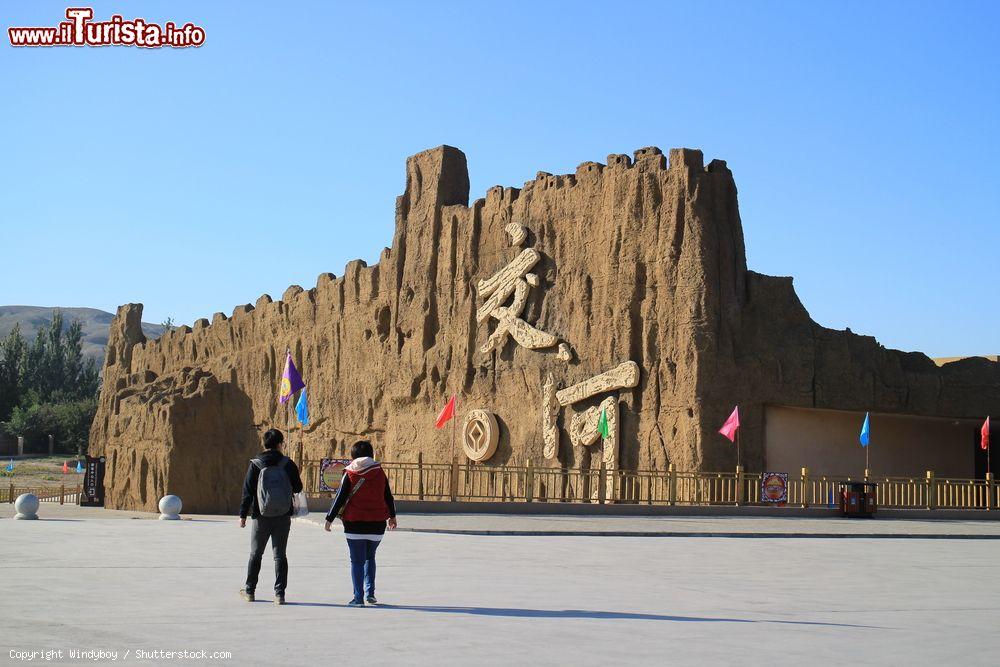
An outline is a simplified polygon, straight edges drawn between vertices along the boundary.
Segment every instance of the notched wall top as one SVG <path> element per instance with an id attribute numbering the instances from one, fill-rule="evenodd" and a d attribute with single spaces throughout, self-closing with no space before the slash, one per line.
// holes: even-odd
<path id="1" fill-rule="evenodd" d="M 140 331 L 141 304 L 122 305 L 112 326 L 101 397 L 91 436 L 91 451 L 109 454 L 117 467 L 107 494 L 111 507 L 154 507 L 156 493 L 183 485 L 191 495 L 201 481 L 192 467 L 221 471 L 255 452 L 260 432 L 274 426 L 290 431 L 289 441 L 312 458 L 345 453 L 354 439 L 370 438 L 384 460 L 446 461 L 463 454 L 447 432 L 433 429 L 434 418 L 449 396 L 457 394 L 459 419 L 475 408 L 493 413 L 500 436 L 488 465 L 503 463 L 593 467 L 610 452 L 591 448 L 601 409 L 614 409 L 615 464 L 627 468 L 729 469 L 735 464 L 733 448 L 715 432 L 736 403 L 741 404 L 744 465 L 763 466 L 762 408 L 765 403 L 964 417 L 1000 412 L 1000 364 L 983 360 L 937 366 L 924 355 L 887 350 L 871 338 L 826 329 L 811 321 L 788 280 L 748 272 L 735 183 L 724 160 L 704 161 L 700 150 L 647 148 L 580 165 L 572 175 L 539 174 L 520 188 L 496 186 L 470 205 L 467 161 L 460 150 L 442 145 L 407 159 L 405 192 L 397 199 L 395 235 L 375 267 L 351 261 L 340 277 L 324 272 L 312 288 L 290 287 L 278 302 L 265 295 L 247 304 L 147 342 Z M 285 350 L 290 348 L 308 387 L 311 421 L 303 430 L 276 398 Z M 558 392 L 618 368 L 633 361 L 639 378 L 565 407 L 553 398 Z M 476 288 L 529 249 L 539 256 L 528 269 L 514 271 L 509 294 L 483 319 L 484 300 Z M 219 511 L 232 509 L 222 495 L 184 499 Z"/>

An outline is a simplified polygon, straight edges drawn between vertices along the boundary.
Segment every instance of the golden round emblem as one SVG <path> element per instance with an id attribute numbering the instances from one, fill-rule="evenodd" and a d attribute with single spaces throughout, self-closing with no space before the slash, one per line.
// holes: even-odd
<path id="1" fill-rule="evenodd" d="M 476 409 L 470 411 L 466 416 L 462 429 L 462 443 L 463 449 L 468 458 L 476 462 L 488 460 L 496 452 L 499 436 L 499 428 L 494 414 L 485 410 Z"/>

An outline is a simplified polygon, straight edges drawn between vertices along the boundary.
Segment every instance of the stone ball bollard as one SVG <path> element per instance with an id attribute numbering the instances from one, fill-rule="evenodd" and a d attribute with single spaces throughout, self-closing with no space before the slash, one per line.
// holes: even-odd
<path id="1" fill-rule="evenodd" d="M 34 520 L 38 519 L 37 513 L 39 506 L 39 500 L 37 496 L 29 493 L 19 495 L 15 502 L 15 509 L 17 513 L 14 518 L 20 520 Z"/>
<path id="2" fill-rule="evenodd" d="M 160 499 L 158 506 L 160 513 L 159 520 L 180 520 L 179 514 L 182 507 L 182 501 L 177 495 L 167 495 Z"/>

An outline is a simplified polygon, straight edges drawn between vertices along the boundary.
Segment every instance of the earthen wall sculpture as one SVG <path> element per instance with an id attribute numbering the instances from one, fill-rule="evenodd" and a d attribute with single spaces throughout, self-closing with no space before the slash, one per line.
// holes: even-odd
<path id="1" fill-rule="evenodd" d="M 744 466 L 763 468 L 763 405 L 770 404 L 966 417 L 1000 413 L 1000 364 L 977 358 L 938 367 L 925 355 L 885 349 L 872 338 L 824 328 L 812 321 L 794 293 L 790 280 L 748 272 L 734 178 L 723 160 L 704 165 L 698 150 L 673 149 L 667 158 L 655 147 L 582 164 L 570 175 L 539 174 L 520 189 L 496 186 L 470 205 L 465 155 L 446 145 L 408 158 L 405 193 L 397 199 L 395 237 L 374 267 L 351 261 L 340 278 L 324 273 L 310 289 L 292 285 L 277 302 L 268 296 L 150 341 L 140 332 L 141 304 L 122 305 L 112 326 L 99 409 L 91 431 L 91 453 L 109 455 L 108 502 L 111 507 L 153 509 L 159 496 L 175 492 L 191 511 L 233 511 L 246 461 L 258 449 L 261 432 L 273 426 L 289 430 L 289 440 L 311 458 L 345 454 L 355 439 L 370 438 L 384 460 L 443 462 L 464 454 L 448 432 L 433 429 L 435 416 L 451 394 L 457 394 L 459 425 L 473 408 L 492 412 L 499 432 L 496 450 L 482 465 L 523 464 L 592 468 L 600 464 L 629 469 L 733 469 L 736 452 L 716 431 L 735 403 L 741 404 Z M 277 404 L 278 383 L 286 348 L 290 349 L 308 386 L 312 423 L 299 430 L 289 408 Z M 595 420 L 603 407 L 611 419 L 614 441 L 599 446 Z"/>

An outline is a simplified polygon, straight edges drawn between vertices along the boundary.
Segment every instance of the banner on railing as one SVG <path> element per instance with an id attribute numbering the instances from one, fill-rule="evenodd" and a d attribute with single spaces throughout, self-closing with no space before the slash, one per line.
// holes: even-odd
<path id="1" fill-rule="evenodd" d="M 786 504 L 788 500 L 788 473 L 778 472 L 765 472 L 761 474 L 761 481 L 760 502 L 771 504 Z"/>
<path id="2" fill-rule="evenodd" d="M 319 469 L 319 490 L 322 492 L 336 492 L 339 488 L 345 470 L 350 461 L 346 459 L 334 459 L 322 458 Z"/>
<path id="3" fill-rule="evenodd" d="M 86 459 L 86 465 L 84 473 L 83 493 L 80 499 L 80 505 L 87 507 L 105 507 L 105 492 L 104 485 L 106 457 L 92 457 L 88 455 Z"/>

